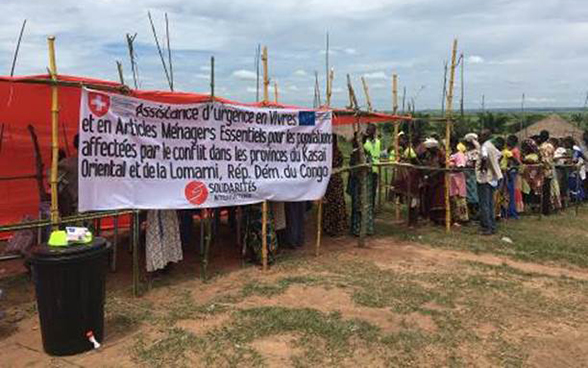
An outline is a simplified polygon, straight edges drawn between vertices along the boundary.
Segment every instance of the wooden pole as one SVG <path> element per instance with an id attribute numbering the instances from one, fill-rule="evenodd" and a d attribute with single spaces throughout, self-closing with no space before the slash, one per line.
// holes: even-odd
<path id="1" fill-rule="evenodd" d="M 397 74 L 393 74 L 392 83 L 392 99 L 393 115 L 397 115 L 398 111 L 398 83 L 397 85 L 398 78 Z M 399 125 L 400 123 L 397 119 L 394 123 L 394 142 L 395 162 L 400 162 L 399 135 Z M 396 221 L 400 221 L 400 200 L 399 196 L 395 196 L 395 217 Z M 398 173 L 397 169 L 395 166 L 394 171 L 394 177 L 396 180 Z"/>
<path id="2" fill-rule="evenodd" d="M 268 231 L 267 227 L 268 209 L 268 202 L 263 200 L 262 205 L 262 268 L 265 272 L 268 268 L 268 252 L 267 235 Z M 269 101 L 269 88 L 268 65 L 268 53 L 267 48 L 268 47 L 264 46 L 262 55 L 263 69 L 264 93 L 264 97 L 263 101 L 266 105 Z"/>
<path id="3" fill-rule="evenodd" d="M 320 251 L 322 232 L 322 227 L 323 205 L 323 201 L 321 198 L 319 201 L 318 199 L 317 216 L 317 234 L 316 245 L 315 256 L 319 257 Z"/>
<path id="4" fill-rule="evenodd" d="M 23 22 L 20 32 L 15 51 L 11 68 L 10 77 L 14 76 L 14 73 L 17 59 L 20 48 L 21 43 L 26 24 L 27 20 L 25 19 Z"/>
<path id="5" fill-rule="evenodd" d="M 118 74 L 120 83 L 123 85 L 125 85 L 124 79 L 123 68 L 122 64 L 120 61 L 116 61 Z"/>
<path id="6" fill-rule="evenodd" d="M 170 77 L 163 53 L 159 43 L 159 41 L 153 21 L 150 12 L 148 12 L 148 16 L 151 26 L 156 45 L 162 64 L 164 71 L 164 73 L 168 82 L 171 91 L 173 91 L 173 83 Z"/>
<path id="7" fill-rule="evenodd" d="M 130 34 L 126 34 L 127 43 L 131 65 L 131 67 L 135 89 L 138 89 L 138 73 L 135 60 L 135 55 L 133 43 L 137 35 L 136 32 L 132 37 Z"/>
<path id="8" fill-rule="evenodd" d="M 442 95 L 442 101 L 441 114 L 444 115 L 445 115 L 445 103 L 447 96 L 447 80 L 448 64 L 446 60 L 444 63 L 444 77 Z"/>
<path id="9" fill-rule="evenodd" d="M 211 94 L 211 98 L 214 99 L 215 95 L 215 63 L 214 56 L 211 56 L 211 61 L 210 59 L 211 65 L 211 71 L 210 82 Z"/>
<path id="10" fill-rule="evenodd" d="M 139 218 L 139 210 L 134 210 L 132 217 L 133 226 L 132 224 L 132 247 L 133 269 L 133 293 L 135 297 L 139 296 L 139 248 L 139 229 L 140 225 Z"/>
<path id="11" fill-rule="evenodd" d="M 327 106 L 330 105 L 330 93 L 329 72 L 329 52 L 330 54 L 329 45 L 329 34 L 327 31 L 326 36 L 326 49 L 325 58 L 326 56 L 325 65 L 325 80 L 326 86 L 325 84 L 326 102 Z"/>
<path id="12" fill-rule="evenodd" d="M 462 52 L 460 55 L 461 62 L 460 67 L 460 114 L 461 120 L 463 123 L 464 117 L 464 72 L 465 62 L 464 55 Z"/>
<path id="13" fill-rule="evenodd" d="M 367 222 L 367 212 L 369 207 L 368 200 L 371 202 L 368 195 L 367 186 L 368 175 L 372 174 L 371 173 L 371 169 L 363 167 L 359 169 L 360 175 L 360 182 L 361 214 L 360 231 L 358 239 L 358 247 L 365 247 L 365 242 Z M 359 133 L 357 136 L 358 141 L 359 157 L 359 163 L 362 165 L 366 164 L 366 159 L 365 152 L 363 146 L 363 138 L 362 140 L 363 133 Z"/>
<path id="14" fill-rule="evenodd" d="M 268 268 L 268 252 L 267 235 L 268 229 L 267 231 L 268 207 L 268 202 L 263 200 L 262 205 L 262 268 L 265 272 Z"/>
<path id="15" fill-rule="evenodd" d="M 348 73 L 347 76 L 347 83 L 349 95 L 349 99 L 350 103 L 349 108 L 355 110 L 359 109 L 358 101 L 357 100 L 351 81 L 350 75 Z"/>
<path id="16" fill-rule="evenodd" d="M 268 66 L 268 53 L 267 48 L 265 45 L 263 48 L 262 58 L 263 68 L 263 87 L 264 85 L 263 94 L 263 101 L 266 105 L 269 101 L 269 87 Z"/>
<path id="17" fill-rule="evenodd" d="M 274 101 L 277 105 L 279 98 L 278 85 L 277 81 L 274 81 Z"/>
<path id="18" fill-rule="evenodd" d="M 367 104 L 368 112 L 373 112 L 372 105 L 369 93 L 369 89 L 366 81 L 364 77 L 362 75 L 361 79 Z"/>
<path id="19" fill-rule="evenodd" d="M 315 81 L 314 100 L 314 107 L 317 108 L 321 106 L 320 86 L 319 83 L 318 73 L 319 72 L 315 71 Z"/>
<path id="20" fill-rule="evenodd" d="M 335 70 L 331 69 L 327 76 L 327 82 L 328 80 L 327 86 L 326 99 L 326 103 L 327 107 L 330 107 L 331 103 L 332 91 L 332 82 L 334 78 L 334 71 Z"/>
<path id="21" fill-rule="evenodd" d="M 170 77 L 170 88 L 173 92 L 174 88 L 174 82 L 173 71 L 172 56 L 170 44 L 169 23 L 168 19 L 168 15 L 169 14 L 165 13 L 166 35 L 168 54 L 169 73 Z"/>
<path id="22" fill-rule="evenodd" d="M 451 66 L 449 84 L 449 88 L 447 96 L 446 115 L 446 142 L 445 140 L 446 167 L 449 167 L 450 161 L 450 153 L 451 147 L 450 143 L 452 123 L 452 108 L 454 85 L 456 63 L 457 45 L 457 39 L 454 39 L 452 53 Z M 445 174 L 445 187 L 446 223 L 446 231 L 450 233 L 451 227 L 451 213 L 449 191 L 450 175 L 447 171 Z"/>
<path id="23" fill-rule="evenodd" d="M 59 220 L 58 193 L 57 194 L 58 160 L 58 124 L 59 116 L 58 93 L 58 87 L 55 85 L 51 87 L 51 126 L 52 136 L 51 145 L 52 151 L 51 174 L 50 182 L 51 190 L 51 207 L 50 211 L 51 215 L 51 221 L 53 230 L 58 230 Z M 55 37 L 51 35 L 48 39 L 50 72 L 52 81 L 57 81 L 57 71 L 55 55 Z"/>
<path id="24" fill-rule="evenodd" d="M 259 96 L 260 84 L 259 86 L 260 78 L 260 68 L 261 50 L 261 46 L 259 43 L 256 50 L 255 65 L 256 63 L 256 102 L 259 102 Z"/>

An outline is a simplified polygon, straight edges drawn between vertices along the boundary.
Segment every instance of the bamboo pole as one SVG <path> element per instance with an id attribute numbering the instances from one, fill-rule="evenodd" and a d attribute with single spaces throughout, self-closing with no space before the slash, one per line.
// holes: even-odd
<path id="1" fill-rule="evenodd" d="M 211 64 L 210 86 L 211 90 L 211 98 L 214 99 L 215 95 L 215 68 L 214 70 L 215 65 L 215 61 L 214 56 L 211 56 L 210 62 Z"/>
<path id="2" fill-rule="evenodd" d="M 25 19 L 23 22 L 18 39 L 12 63 L 10 75 L 11 77 L 14 76 L 14 73 L 18 56 L 19 51 L 26 24 L 27 20 Z"/>
<path id="3" fill-rule="evenodd" d="M 169 66 L 170 84 L 172 92 L 174 89 L 173 65 L 172 62 L 172 54 L 170 44 L 169 23 L 168 19 L 168 15 L 169 14 L 165 13 L 166 35 L 167 46 L 168 52 L 168 62 Z"/>
<path id="4" fill-rule="evenodd" d="M 279 98 L 278 85 L 277 81 L 274 81 L 274 101 L 277 105 Z"/>
<path id="5" fill-rule="evenodd" d="M 317 234 L 316 243 L 315 256 L 319 257 L 320 251 L 322 232 L 322 220 L 323 212 L 323 200 L 319 198 L 318 202 L 317 213 Z"/>
<path id="6" fill-rule="evenodd" d="M 350 76 L 351 75 L 347 74 L 347 82 L 349 97 L 349 101 L 350 103 L 349 108 L 354 110 L 358 110 L 359 108 L 358 102 L 352 85 Z"/>
<path id="7" fill-rule="evenodd" d="M 201 278 L 204 282 L 207 280 L 209 260 L 209 252 L 212 239 L 212 217 L 213 209 L 204 209 L 204 211 L 206 218 L 205 220 L 206 232 L 204 243 L 202 244 L 201 255 L 202 253 L 201 274 Z"/>
<path id="8" fill-rule="evenodd" d="M 327 85 L 326 102 L 327 107 L 330 107 L 331 103 L 332 93 L 332 84 L 334 77 L 334 71 L 335 70 L 331 69 L 328 74 L 327 79 L 328 82 Z"/>
<path id="9" fill-rule="evenodd" d="M 323 199 L 319 199 L 317 205 L 317 233 L 315 255 L 318 257 L 320 253 L 321 240 L 322 236 L 323 206 Z M 332 68 L 328 76 L 327 91 L 327 103 L 326 107 L 330 109 L 332 87 L 332 83 L 334 76 L 334 71 Z"/>
<path id="10" fill-rule="evenodd" d="M 122 85 L 125 85 L 124 79 L 123 68 L 122 64 L 120 61 L 116 61 L 119 78 L 119 80 Z"/>
<path id="11" fill-rule="evenodd" d="M 263 104 L 267 104 L 269 100 L 269 87 L 268 66 L 268 53 L 266 45 L 265 47 L 264 45 L 262 54 L 263 72 L 263 87 L 264 85 L 263 94 Z"/>
<path id="12" fill-rule="evenodd" d="M 449 84 L 449 88 L 447 96 L 446 117 L 447 118 L 446 125 L 446 142 L 445 140 L 446 167 L 449 167 L 450 161 L 450 151 L 451 147 L 450 143 L 452 123 L 452 107 L 456 64 L 457 44 L 457 39 L 454 39 L 452 53 L 451 66 Z M 451 213 L 449 192 L 450 176 L 450 172 L 445 172 L 445 194 L 446 216 L 445 223 L 446 221 L 446 231 L 450 233 L 451 227 Z"/>
<path id="13" fill-rule="evenodd" d="M 173 82 L 170 77 L 165 59 L 162 50 L 160 46 L 159 41 L 157 34 L 151 15 L 151 14 L 148 10 L 148 16 L 151 26 L 156 45 L 162 64 L 164 71 L 165 76 L 167 80 L 171 91 L 173 91 Z"/>
<path id="14" fill-rule="evenodd" d="M 131 35 L 127 33 L 126 35 L 127 43 L 131 65 L 132 75 L 133 73 L 134 88 L 138 90 L 138 71 L 137 66 L 135 60 L 135 56 L 134 47 L 133 43 L 137 35 L 136 32 L 132 37 Z"/>
<path id="15" fill-rule="evenodd" d="M 139 253 L 139 228 L 140 224 L 139 219 L 139 210 L 134 210 L 132 217 L 132 248 L 133 270 L 133 293 L 135 297 L 139 296 Z"/>
<path id="16" fill-rule="evenodd" d="M 397 85 L 398 78 L 397 74 L 393 74 L 392 83 L 392 99 L 393 115 L 397 115 L 398 109 L 398 83 Z M 394 142 L 395 162 L 399 162 L 400 158 L 399 141 L 399 125 L 400 123 L 397 119 L 394 123 Z M 400 221 L 400 200 L 399 196 L 395 196 L 395 217 L 396 221 Z M 394 178 L 396 179 L 398 171 L 395 167 L 394 170 Z"/>
<path id="17" fill-rule="evenodd" d="M 366 79 L 362 75 L 361 79 L 367 104 L 368 112 L 372 112 L 373 111 L 371 99 L 369 93 L 369 88 Z"/>
<path id="18" fill-rule="evenodd" d="M 51 146 L 52 150 L 51 173 L 50 181 L 51 191 L 51 207 L 50 211 L 51 215 L 51 221 L 53 230 L 57 230 L 59 221 L 58 192 L 57 194 L 58 146 L 58 122 L 59 118 L 58 95 L 58 87 L 54 84 L 51 88 L 51 127 L 52 135 Z M 55 56 L 55 37 L 51 35 L 48 39 L 50 72 L 52 81 L 57 81 L 57 70 Z"/>
<path id="19" fill-rule="evenodd" d="M 267 227 L 268 213 L 268 203 L 265 199 L 262 203 L 262 268 L 265 272 L 268 268 L 268 250 L 267 237 L 268 231 Z M 268 54 L 267 47 L 264 45 L 262 57 L 263 67 L 264 92 L 264 96 L 263 103 L 266 104 L 269 102 L 269 83 L 270 83 L 268 75 Z"/>
<path id="20" fill-rule="evenodd" d="M 367 222 L 367 212 L 369 207 L 368 200 L 371 201 L 368 196 L 367 185 L 368 175 L 372 174 L 371 173 L 371 166 L 366 168 L 360 169 L 360 179 L 361 187 L 360 185 L 361 208 L 361 214 L 360 231 L 358 239 L 358 247 L 365 247 L 365 242 Z M 357 135 L 358 142 L 359 156 L 359 164 L 366 164 L 366 158 L 364 149 L 362 141 L 362 132 Z"/>
<path id="21" fill-rule="evenodd" d="M 268 255 L 267 232 L 268 206 L 268 202 L 263 200 L 262 205 L 262 267 L 263 271 L 267 271 L 268 267 Z"/>

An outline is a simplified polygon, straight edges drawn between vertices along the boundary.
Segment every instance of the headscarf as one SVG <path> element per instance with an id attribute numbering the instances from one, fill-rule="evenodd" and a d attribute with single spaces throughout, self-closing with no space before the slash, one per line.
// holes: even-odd
<path id="1" fill-rule="evenodd" d="M 522 141 L 522 147 L 528 147 L 526 148 L 532 153 L 538 154 L 539 153 L 539 149 L 536 143 L 533 139 L 529 138 L 526 139 Z"/>
<path id="2" fill-rule="evenodd" d="M 429 149 L 432 148 L 436 148 L 439 146 L 439 142 L 436 139 L 432 138 L 426 138 L 423 144 L 424 144 L 425 148 Z"/>
<path id="3" fill-rule="evenodd" d="M 464 138 L 467 142 L 473 143 L 473 141 L 478 141 L 478 135 L 475 133 L 469 133 L 465 135 Z"/>

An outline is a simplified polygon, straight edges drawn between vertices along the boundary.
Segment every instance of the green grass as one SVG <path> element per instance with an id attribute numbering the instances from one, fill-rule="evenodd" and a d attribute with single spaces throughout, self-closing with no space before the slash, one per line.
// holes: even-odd
<path id="1" fill-rule="evenodd" d="M 451 233 L 446 233 L 444 227 L 436 226 L 423 226 L 408 230 L 405 225 L 389 225 L 392 218 L 391 212 L 387 211 L 381 215 L 381 220 L 377 227 L 377 234 L 382 237 L 391 236 L 401 239 L 425 244 L 435 247 L 470 251 L 476 253 L 490 253 L 508 257 L 518 260 L 539 263 L 554 263 L 588 268 L 588 229 L 586 225 L 588 218 L 588 212 L 584 206 L 577 216 L 573 208 L 563 213 L 548 217 L 524 216 L 519 220 L 502 221 L 498 224 L 499 234 L 492 236 L 481 236 L 475 225 L 453 229 Z M 513 240 L 512 244 L 501 240 L 504 236 Z"/>
<path id="2" fill-rule="evenodd" d="M 203 305 L 196 304 L 189 290 L 180 289 L 170 301 L 157 307 L 152 320 L 145 319 L 157 327 L 157 337 L 139 336 L 135 339 L 134 354 L 136 360 L 148 366 L 180 366 L 197 361 L 206 366 L 267 366 L 265 352 L 254 349 L 252 342 L 284 336 L 291 337 L 290 364 L 297 367 L 320 366 L 353 366 L 358 352 L 378 357 L 378 364 L 393 366 L 422 365 L 466 366 L 472 363 L 471 356 L 464 355 L 464 347 L 475 347 L 475 354 L 482 354 L 492 365 L 514 367 L 525 365 L 534 338 L 518 339 L 509 335 L 509 330 L 546 322 L 580 325 L 588 315 L 586 304 L 588 282 L 524 272 L 506 265 L 490 265 L 470 261 L 458 263 L 454 267 L 407 272 L 380 269 L 371 261 L 345 261 L 335 257 L 320 263 L 307 263 L 290 271 L 294 276 L 279 277 L 275 282 L 251 281 L 243 284 L 241 291 L 226 293 Z M 309 287 L 334 288 L 349 294 L 354 305 L 359 308 L 375 309 L 398 316 L 401 322 L 395 330 L 385 331 L 369 320 L 349 318 L 337 311 L 323 312 L 310 308 L 293 308 L 287 305 L 259 306 L 241 309 L 238 304 L 251 296 L 276 298 L 294 285 Z M 230 317 L 223 324 L 199 336 L 174 325 L 184 319 L 214 318 L 217 313 Z M 483 323 L 495 329 L 485 336 L 475 329 Z M 432 326 L 426 329 L 415 323 L 415 318 L 430 319 Z"/>
<path id="3" fill-rule="evenodd" d="M 269 297 L 283 293 L 290 286 L 294 284 L 312 285 L 317 283 L 318 279 L 316 277 L 298 276 L 293 276 L 282 278 L 275 284 L 270 284 L 256 280 L 246 283 L 242 290 L 242 296 L 247 297 L 253 295 L 259 295 Z"/>

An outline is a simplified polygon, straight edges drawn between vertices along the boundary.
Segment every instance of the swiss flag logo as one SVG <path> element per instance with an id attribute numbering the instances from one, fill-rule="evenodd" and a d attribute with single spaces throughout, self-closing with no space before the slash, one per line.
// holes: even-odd
<path id="1" fill-rule="evenodd" d="M 100 117 L 104 116 L 109 110 L 110 106 L 110 97 L 104 94 L 93 92 L 88 92 L 88 104 L 91 111 L 95 116 Z"/>

